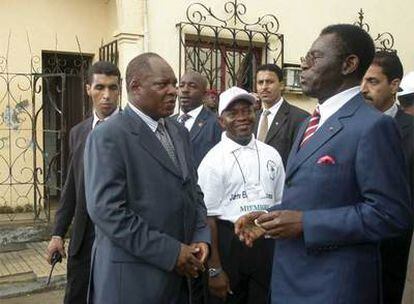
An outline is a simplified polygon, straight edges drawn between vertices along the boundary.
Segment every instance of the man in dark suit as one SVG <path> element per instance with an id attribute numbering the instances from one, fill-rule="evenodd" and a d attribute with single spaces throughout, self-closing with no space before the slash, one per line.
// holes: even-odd
<path id="1" fill-rule="evenodd" d="M 134 303 L 189 303 L 189 277 L 197 277 L 204 268 L 203 264 L 207 257 L 210 234 L 206 221 L 206 211 L 201 190 L 197 184 L 197 177 L 190 150 L 190 142 L 187 130 L 170 118 L 175 106 L 177 80 L 172 69 L 164 59 L 153 53 L 144 53 L 134 58 L 128 65 L 126 72 L 126 83 L 129 103 L 124 110 L 90 134 L 85 147 L 85 184 L 88 213 L 95 225 L 95 240 L 92 250 L 91 275 L 89 290 L 89 303 Z"/>
<path id="2" fill-rule="evenodd" d="M 398 107 L 396 103 L 396 95 L 399 89 L 401 80 L 403 76 L 403 67 L 396 53 L 384 51 L 380 51 L 375 54 L 374 60 L 364 76 L 361 86 L 361 91 L 367 101 L 383 113 L 394 118 L 400 130 L 402 137 L 403 151 L 405 155 L 410 179 L 410 184 L 411 194 L 414 194 L 414 118 Z M 412 232 L 412 231 L 400 237 L 384 240 L 381 244 L 381 254 L 383 297 L 384 303 L 391 304 L 401 304 L 404 287 Z"/>
<path id="3" fill-rule="evenodd" d="M 116 113 L 117 109 L 120 90 L 120 73 L 117 67 L 109 62 L 100 61 L 92 65 L 88 73 L 86 89 L 93 103 L 93 115 L 72 128 L 69 137 L 69 154 L 68 171 L 61 197 L 59 208 L 56 213 L 52 237 L 47 248 L 48 260 L 50 264 L 53 253 L 57 251 L 65 258 L 64 238 L 73 220 L 71 239 L 68 252 L 67 271 L 67 282 L 64 303 L 86 303 L 90 264 L 90 257 L 94 236 L 94 229 L 86 210 L 86 205 L 84 183 L 83 156 L 86 139 L 93 128 L 101 121 L 105 120 Z"/>
<path id="4" fill-rule="evenodd" d="M 276 64 L 265 64 L 258 68 L 256 74 L 256 89 L 262 104 L 262 110 L 257 112 L 255 128 L 255 134 L 258 139 L 273 147 L 278 151 L 282 158 L 284 166 L 286 167 L 288 156 L 299 128 L 302 123 L 309 115 L 307 112 L 290 104 L 282 97 L 281 93 L 283 86 L 283 72 Z"/>
<path id="5" fill-rule="evenodd" d="M 308 304 L 339 304 L 343 303 L 362 304 L 382 304 L 381 273 L 379 243 L 384 239 L 405 233 L 412 228 L 413 209 L 411 205 L 405 163 L 399 131 L 393 119 L 381 113 L 366 103 L 360 92 L 359 85 L 375 54 L 374 43 L 368 33 L 357 26 L 345 24 L 327 26 L 312 45 L 302 63 L 301 85 L 305 94 L 318 99 L 318 105 L 312 117 L 300 128 L 287 163 L 285 186 L 281 205 L 270 209 L 268 213 L 254 213 L 241 217 L 236 224 L 237 234 L 251 246 L 254 239 L 263 235 L 276 238 L 271 287 L 272 303 Z"/>
<path id="6" fill-rule="evenodd" d="M 196 168 L 197 168 L 208 151 L 220 141 L 222 130 L 218 122 L 216 114 L 207 109 L 203 104 L 203 99 L 206 93 L 207 81 L 205 77 L 199 73 L 194 71 L 187 71 L 181 78 L 179 85 L 178 95 L 180 103 L 180 114 L 175 116 L 177 118 L 178 122 L 185 126 L 190 133 L 190 138 L 193 150 L 193 159 L 194 159 Z"/>

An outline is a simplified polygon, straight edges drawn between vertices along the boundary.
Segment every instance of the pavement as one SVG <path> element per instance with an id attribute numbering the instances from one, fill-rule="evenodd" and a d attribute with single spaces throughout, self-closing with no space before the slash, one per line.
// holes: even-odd
<path id="1" fill-rule="evenodd" d="M 0 253 L 0 299 L 9 298 L 25 294 L 49 290 L 63 287 L 66 282 L 66 259 L 62 259 L 62 263 L 57 263 L 53 272 L 50 286 L 46 285 L 51 268 L 46 259 L 46 255 L 47 241 L 41 241 L 39 242 L 32 242 L 15 244 L 9 247 L 3 247 Z"/>

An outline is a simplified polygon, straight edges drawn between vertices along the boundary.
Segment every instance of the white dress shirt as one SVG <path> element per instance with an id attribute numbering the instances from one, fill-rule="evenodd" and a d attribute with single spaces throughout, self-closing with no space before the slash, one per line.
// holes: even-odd
<path id="1" fill-rule="evenodd" d="M 344 105 L 360 92 L 360 86 L 356 86 L 341 92 L 329 98 L 323 103 L 318 105 L 320 113 L 320 118 L 318 126 L 318 129 L 334 114 Z"/>
<path id="2" fill-rule="evenodd" d="M 200 106 L 192 110 L 187 113 L 186 114 L 190 116 L 185 122 L 184 126 L 186 127 L 188 131 L 190 131 L 194 124 L 196 119 L 202 110 L 203 106 L 203 105 Z M 178 121 L 180 117 L 185 114 L 182 110 L 180 110 L 180 114 L 177 118 Z"/>
<path id="3" fill-rule="evenodd" d="M 144 113 L 136 107 L 130 102 L 128 102 L 129 107 L 146 123 L 151 130 L 154 134 L 158 126 L 158 122 L 153 119 L 149 116 Z"/>
<path id="4" fill-rule="evenodd" d="M 221 141 L 209 151 L 202 161 L 198 169 L 199 180 L 199 184 L 204 194 L 204 199 L 207 209 L 208 216 L 216 216 L 220 219 L 234 222 L 242 215 L 254 211 L 265 210 L 276 204 L 279 204 L 281 200 L 285 176 L 284 168 L 280 155 L 274 148 L 255 139 L 253 134 L 251 141 L 245 146 L 240 145 L 227 137 L 226 133 L 223 133 Z"/>
<path id="5" fill-rule="evenodd" d="M 384 110 L 384 114 L 390 116 L 390 117 L 395 118 L 396 115 L 398 111 L 398 107 L 396 103 L 393 103 L 393 104 L 390 108 L 385 111 Z"/>
<path id="6" fill-rule="evenodd" d="M 283 97 L 281 97 L 273 106 L 268 109 L 262 108 L 262 113 L 259 119 L 258 129 L 256 130 L 261 130 L 261 124 L 264 110 L 268 110 L 270 112 L 267 117 L 268 121 L 268 130 L 269 130 L 276 115 L 283 101 Z"/>
<path id="7" fill-rule="evenodd" d="M 95 109 L 93 112 L 93 117 L 92 128 L 93 130 L 98 122 L 99 121 L 103 119 L 101 119 L 97 116 Z M 105 121 L 109 119 L 111 117 L 115 115 L 119 112 L 119 108 L 117 107 L 110 115 L 104 118 L 103 121 Z"/>

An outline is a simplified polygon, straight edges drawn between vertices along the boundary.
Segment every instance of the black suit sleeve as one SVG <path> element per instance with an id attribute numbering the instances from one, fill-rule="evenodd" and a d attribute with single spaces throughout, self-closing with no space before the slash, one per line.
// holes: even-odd
<path id="1" fill-rule="evenodd" d="M 69 138 L 69 153 L 68 170 L 65 183 L 61 195 L 60 204 L 58 209 L 55 215 L 55 223 L 53 231 L 53 235 L 61 236 L 63 238 L 66 234 L 72 221 L 74 215 L 76 204 L 76 193 L 74 172 L 73 163 L 73 153 L 72 149 L 74 148 L 76 134 L 71 130 Z"/>

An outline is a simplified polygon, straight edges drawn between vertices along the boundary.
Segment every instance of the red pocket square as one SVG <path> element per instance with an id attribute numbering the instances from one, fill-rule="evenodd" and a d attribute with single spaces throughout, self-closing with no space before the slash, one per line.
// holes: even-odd
<path id="1" fill-rule="evenodd" d="M 326 155 L 321 157 L 320 157 L 317 162 L 317 164 L 332 165 L 336 163 L 335 159 L 331 156 L 330 155 Z"/>

